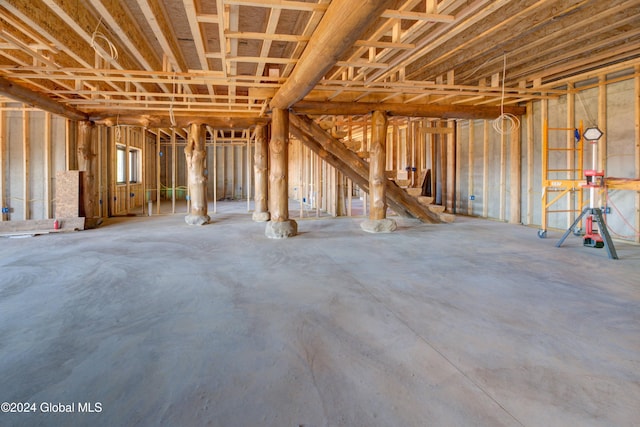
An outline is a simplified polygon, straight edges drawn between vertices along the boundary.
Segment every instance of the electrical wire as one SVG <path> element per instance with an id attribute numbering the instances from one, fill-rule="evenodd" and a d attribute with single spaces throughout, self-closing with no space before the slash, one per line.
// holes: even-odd
<path id="1" fill-rule="evenodd" d="M 504 113 L 505 84 L 506 78 L 506 52 L 503 56 L 502 90 L 501 97 L 501 115 L 492 121 L 492 127 L 498 134 L 503 135 L 519 129 L 520 123 L 519 119 L 515 115 L 508 113 Z"/>
<path id="2" fill-rule="evenodd" d="M 582 93 L 578 91 L 577 96 L 577 97 L 584 111 L 591 126 L 596 126 L 597 124 L 596 120 L 595 120 L 586 107 L 583 100 Z"/>
<path id="3" fill-rule="evenodd" d="M 106 60 L 110 61 L 114 61 L 118 59 L 119 54 L 117 49 L 113 42 L 104 34 L 98 31 L 99 27 L 102 22 L 102 17 L 101 17 L 92 35 L 90 44 L 96 53 L 102 57 Z M 104 49 L 97 42 L 97 40 L 100 40 L 106 44 L 108 48 L 108 52 L 105 57 Z"/>

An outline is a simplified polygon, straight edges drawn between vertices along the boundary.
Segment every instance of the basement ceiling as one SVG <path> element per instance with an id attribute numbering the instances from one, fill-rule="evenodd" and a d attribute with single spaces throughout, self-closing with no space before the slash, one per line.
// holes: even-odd
<path id="1" fill-rule="evenodd" d="M 96 119 L 139 116 L 168 118 L 201 116 L 248 119 L 268 116 L 270 99 L 290 77 L 308 44 L 317 34 L 327 9 L 351 0 L 4 0 L 0 1 L 0 77 Z M 592 76 L 640 66 L 640 0 L 407 0 L 388 2 L 389 8 L 371 19 L 367 27 L 357 35 L 358 40 L 345 51 L 302 100 L 324 102 L 462 105 L 514 105 L 529 100 L 557 96 L 575 76 Z"/>

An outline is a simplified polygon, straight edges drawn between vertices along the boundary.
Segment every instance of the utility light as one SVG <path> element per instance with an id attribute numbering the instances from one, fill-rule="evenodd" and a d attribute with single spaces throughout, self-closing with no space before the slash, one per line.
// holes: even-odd
<path id="1" fill-rule="evenodd" d="M 586 140 L 592 141 L 596 141 L 600 139 L 601 138 L 603 134 L 601 130 L 597 127 L 592 127 L 588 128 L 584 131 L 583 136 Z"/>

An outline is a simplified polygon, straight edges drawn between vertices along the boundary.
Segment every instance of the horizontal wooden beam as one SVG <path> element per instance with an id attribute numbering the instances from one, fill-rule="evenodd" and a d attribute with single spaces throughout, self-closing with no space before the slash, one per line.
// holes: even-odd
<path id="1" fill-rule="evenodd" d="M 501 115 L 501 106 L 444 105 L 436 104 L 414 104 L 347 102 L 325 102 L 299 101 L 292 107 L 297 114 L 318 115 L 365 115 L 379 109 L 395 116 L 464 119 L 494 119 Z M 504 106 L 503 112 L 519 116 L 526 114 L 526 107 Z"/>
<path id="2" fill-rule="evenodd" d="M 355 43 L 365 31 L 368 25 L 380 15 L 392 1 L 391 0 L 363 1 L 354 2 L 350 0 L 333 0 L 329 5 L 321 20 L 291 74 L 275 95 L 270 104 L 272 108 L 286 109 L 309 93 L 333 66 L 339 61 L 341 56 Z"/>
<path id="3" fill-rule="evenodd" d="M 76 109 L 62 104 L 54 100 L 15 83 L 5 78 L 0 76 L 0 94 L 8 97 L 22 103 L 74 120 L 87 120 L 88 115 Z"/>
<path id="4" fill-rule="evenodd" d="M 175 127 L 182 128 L 186 127 L 191 124 L 205 124 L 217 129 L 246 129 L 251 128 L 258 124 L 267 124 L 271 119 L 267 117 L 212 117 L 205 114 L 199 114 L 195 113 L 189 116 L 175 116 Z M 104 115 L 96 114 L 89 117 L 90 120 L 100 125 L 112 126 L 119 125 L 139 126 L 149 128 L 169 128 L 173 127 L 169 115 L 141 115 L 137 114 L 123 115 Z"/>
<path id="5" fill-rule="evenodd" d="M 455 17 L 451 15 L 445 15 L 430 13 L 425 13 L 408 11 L 394 10 L 389 9 L 384 12 L 381 16 L 383 18 L 410 20 L 421 21 L 450 23 L 454 21 Z"/>

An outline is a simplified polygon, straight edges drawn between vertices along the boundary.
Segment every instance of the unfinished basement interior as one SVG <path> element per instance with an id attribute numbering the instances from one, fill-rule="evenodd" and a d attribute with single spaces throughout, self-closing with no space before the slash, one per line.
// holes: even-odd
<path id="1" fill-rule="evenodd" d="M 0 0 L 0 426 L 347 426 L 638 426 L 640 422 L 640 0 Z"/>

